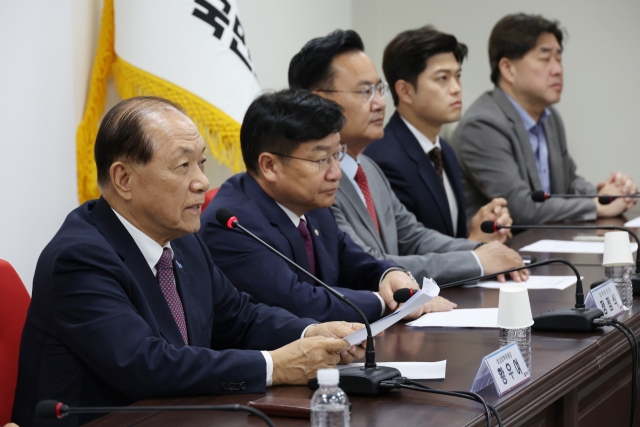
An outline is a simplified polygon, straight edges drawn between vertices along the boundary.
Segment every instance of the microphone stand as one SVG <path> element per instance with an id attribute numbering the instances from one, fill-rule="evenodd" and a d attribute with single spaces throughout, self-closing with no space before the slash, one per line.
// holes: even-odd
<path id="1" fill-rule="evenodd" d="M 303 273 L 356 311 L 363 321 L 367 332 L 367 341 L 365 363 L 363 367 L 344 368 L 340 370 L 340 387 L 348 394 L 353 394 L 373 396 L 384 393 L 387 389 L 380 388 L 380 382 L 401 376 L 400 370 L 394 368 L 376 365 L 373 337 L 370 325 L 364 313 L 352 302 L 342 294 L 320 280 L 247 229 L 240 224 L 235 216 L 227 208 L 221 208 L 216 213 L 216 218 L 221 224 L 231 228 L 236 228 L 260 243 L 272 252 Z M 317 379 L 310 379 L 307 386 L 314 391 L 318 388 Z"/>

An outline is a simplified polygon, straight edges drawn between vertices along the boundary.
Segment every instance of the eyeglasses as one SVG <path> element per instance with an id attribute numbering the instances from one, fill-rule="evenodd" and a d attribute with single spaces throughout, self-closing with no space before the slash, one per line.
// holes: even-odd
<path id="1" fill-rule="evenodd" d="M 296 159 L 314 163 L 318 164 L 319 172 L 327 172 L 331 165 L 333 159 L 337 163 L 342 161 L 347 151 L 347 144 L 341 144 L 337 151 L 332 154 L 317 160 L 307 159 L 283 154 L 274 152 L 269 153 L 282 157 Z"/>
<path id="2" fill-rule="evenodd" d="M 377 84 L 372 83 L 363 85 L 362 89 L 359 91 L 333 90 L 325 89 L 320 89 L 316 91 L 321 92 L 330 92 L 328 93 L 337 92 L 356 93 L 360 93 L 362 97 L 365 102 L 369 102 L 373 100 L 376 92 L 383 98 L 385 98 L 389 90 L 389 87 L 387 83 L 381 81 Z"/>

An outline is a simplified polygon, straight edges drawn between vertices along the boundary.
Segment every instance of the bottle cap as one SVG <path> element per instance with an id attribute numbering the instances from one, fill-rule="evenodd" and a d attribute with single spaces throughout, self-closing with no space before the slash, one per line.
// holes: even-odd
<path id="1" fill-rule="evenodd" d="M 339 373 L 338 369 L 321 369 L 317 371 L 317 379 L 319 385 L 337 385 L 339 382 Z"/>

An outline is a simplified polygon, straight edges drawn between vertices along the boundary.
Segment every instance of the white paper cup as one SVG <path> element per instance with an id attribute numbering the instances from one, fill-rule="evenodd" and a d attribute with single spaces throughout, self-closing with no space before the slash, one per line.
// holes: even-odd
<path id="1" fill-rule="evenodd" d="M 604 249 L 603 262 L 603 266 L 611 267 L 612 266 L 620 266 L 633 265 L 634 263 L 631 252 L 630 242 L 628 232 L 624 231 L 614 231 L 605 233 Z"/>
<path id="2" fill-rule="evenodd" d="M 523 285 L 507 285 L 500 288 L 497 326 L 506 329 L 519 329 L 529 327 L 534 324 L 527 290 Z"/>

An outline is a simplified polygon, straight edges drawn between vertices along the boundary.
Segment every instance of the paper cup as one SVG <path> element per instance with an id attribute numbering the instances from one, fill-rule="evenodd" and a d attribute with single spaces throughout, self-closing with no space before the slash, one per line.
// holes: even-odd
<path id="1" fill-rule="evenodd" d="M 529 327 L 534 324 L 527 290 L 524 286 L 516 285 L 509 285 L 500 288 L 497 326 L 506 329 L 519 329 Z"/>
<path id="2" fill-rule="evenodd" d="M 609 267 L 614 266 L 620 266 L 633 265 L 634 263 L 631 252 L 629 237 L 628 233 L 625 231 L 614 231 L 605 233 L 604 249 L 603 262 L 603 266 Z"/>

